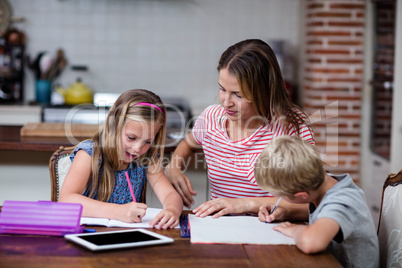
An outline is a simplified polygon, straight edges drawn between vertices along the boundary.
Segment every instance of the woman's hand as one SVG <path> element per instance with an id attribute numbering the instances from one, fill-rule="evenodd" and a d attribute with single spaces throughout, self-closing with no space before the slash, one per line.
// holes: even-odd
<path id="1" fill-rule="evenodd" d="M 179 224 L 179 219 L 180 215 L 177 215 L 173 210 L 167 209 L 163 209 L 149 224 L 151 228 L 162 229 L 164 229 L 173 228 Z"/>
<path id="2" fill-rule="evenodd" d="M 250 205 L 248 199 L 244 198 L 218 198 L 206 202 L 197 207 L 193 211 L 197 217 L 205 217 L 212 214 L 212 218 L 218 218 L 221 216 L 232 213 L 235 214 L 240 214 L 250 212 Z"/>
<path id="3" fill-rule="evenodd" d="M 168 178 L 170 182 L 181 197 L 185 206 L 189 208 L 194 204 L 194 200 L 192 196 L 197 194 L 193 188 L 191 182 L 188 178 L 183 172 L 184 169 L 185 171 L 193 160 L 194 156 L 194 152 L 200 149 L 200 147 L 193 136 L 194 135 L 190 132 L 183 141 L 180 142 L 171 158 L 171 161 L 165 169 L 165 173 Z"/>
<path id="4" fill-rule="evenodd" d="M 196 191 L 193 188 L 191 182 L 185 174 L 178 168 L 175 168 L 170 166 L 165 168 L 165 173 L 171 183 L 175 189 L 179 194 L 183 200 L 184 205 L 190 208 L 194 203 L 193 195 L 197 195 Z"/>
<path id="5" fill-rule="evenodd" d="M 141 222 L 146 213 L 147 205 L 143 203 L 129 202 L 131 203 L 123 204 L 118 206 L 116 211 L 116 219 L 125 222 L 132 223 L 136 223 Z"/>

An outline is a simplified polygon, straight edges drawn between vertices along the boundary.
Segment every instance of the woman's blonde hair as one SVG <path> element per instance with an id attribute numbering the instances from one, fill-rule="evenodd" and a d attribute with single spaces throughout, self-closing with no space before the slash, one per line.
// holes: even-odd
<path id="1" fill-rule="evenodd" d="M 255 177 L 259 187 L 277 196 L 281 196 L 292 197 L 294 193 L 310 190 L 316 190 L 321 186 L 325 178 L 325 173 L 319 153 L 315 147 L 308 142 L 303 140 L 297 136 L 281 136 L 272 140 L 261 153 L 255 164 Z"/>
<path id="2" fill-rule="evenodd" d="M 273 51 L 269 45 L 263 41 L 258 39 L 249 39 L 239 42 L 229 47 L 221 56 L 217 69 L 219 71 L 227 68 L 230 74 L 234 75 L 239 83 L 242 97 L 246 100 L 252 102 L 254 108 L 263 121 L 269 121 L 274 123 L 278 120 L 284 121 L 289 128 L 291 125 L 295 126 L 297 133 L 300 133 L 300 125 L 305 124 L 311 131 L 311 127 L 307 121 L 307 116 L 303 113 L 302 109 L 293 103 L 286 88 L 277 59 Z M 294 110 L 295 108 L 300 111 L 299 113 Z"/>
<path id="3" fill-rule="evenodd" d="M 145 166 L 153 164 L 161 165 L 160 161 L 163 157 L 166 132 L 166 109 L 159 96 L 150 91 L 143 89 L 133 89 L 122 93 L 111 108 L 105 121 L 99 132 L 92 137 L 95 144 L 93 149 L 92 166 L 92 177 L 88 184 L 89 188 L 89 197 L 102 201 L 108 201 L 114 188 L 115 182 L 115 178 L 114 171 L 119 170 L 123 164 L 121 139 L 122 135 L 122 130 L 128 120 L 134 120 L 153 124 L 157 123 L 161 126 L 148 152 L 136 159 L 137 165 L 141 165 Z M 98 176 L 102 167 L 104 169 L 100 178 Z M 99 165 L 100 156 L 103 162 Z M 152 104 L 152 105 L 145 105 L 138 103 Z M 153 104 L 160 108 L 152 107 Z"/>

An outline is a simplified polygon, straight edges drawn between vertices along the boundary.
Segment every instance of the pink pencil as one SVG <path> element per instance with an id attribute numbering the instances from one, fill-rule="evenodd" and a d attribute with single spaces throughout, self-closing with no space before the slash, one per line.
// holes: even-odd
<path id="1" fill-rule="evenodd" d="M 136 198 L 134 193 L 133 190 L 128 174 L 127 170 L 125 173 L 127 181 L 130 191 L 133 201 L 134 202 L 136 202 Z"/>

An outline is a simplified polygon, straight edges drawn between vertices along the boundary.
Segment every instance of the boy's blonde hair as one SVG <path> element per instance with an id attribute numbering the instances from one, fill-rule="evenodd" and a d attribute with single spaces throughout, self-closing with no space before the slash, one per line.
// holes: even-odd
<path id="1" fill-rule="evenodd" d="M 310 190 L 316 190 L 323 182 L 325 178 L 325 173 L 319 153 L 315 147 L 308 142 L 303 140 L 297 136 L 281 136 L 272 140 L 261 153 L 255 164 L 255 177 L 259 187 L 267 191 L 276 196 L 292 197 L 295 193 Z"/>
<path id="2" fill-rule="evenodd" d="M 92 160 L 92 177 L 89 182 L 90 187 L 89 192 L 89 197 L 102 201 L 108 201 L 114 188 L 115 182 L 115 178 L 114 171 L 118 170 L 123 164 L 123 153 L 121 142 L 122 130 L 126 123 L 131 120 L 152 124 L 159 123 L 161 126 L 148 152 L 135 160 L 138 166 L 145 166 L 155 164 L 161 168 L 161 163 L 160 161 L 163 157 L 166 132 L 166 109 L 159 96 L 150 91 L 143 89 L 132 89 L 121 94 L 112 107 L 109 112 L 105 122 L 98 133 L 94 135 L 92 139 L 95 143 Z M 147 105 L 136 105 L 139 103 L 145 103 L 155 105 L 160 109 Z M 101 167 L 99 164 L 99 156 L 103 157 Z M 101 168 L 103 168 L 101 179 L 98 179 Z"/>

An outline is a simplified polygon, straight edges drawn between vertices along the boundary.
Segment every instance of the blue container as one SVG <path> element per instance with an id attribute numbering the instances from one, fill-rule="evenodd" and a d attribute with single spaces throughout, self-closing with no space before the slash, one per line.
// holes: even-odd
<path id="1" fill-rule="evenodd" d="M 37 80 L 35 84 L 35 91 L 36 101 L 40 103 L 41 104 L 48 104 L 50 103 L 51 95 L 51 82 L 47 80 Z"/>

